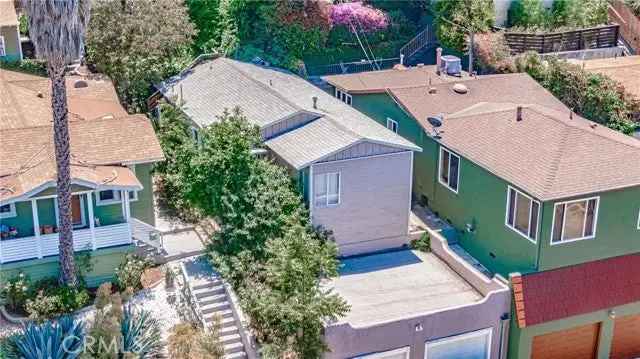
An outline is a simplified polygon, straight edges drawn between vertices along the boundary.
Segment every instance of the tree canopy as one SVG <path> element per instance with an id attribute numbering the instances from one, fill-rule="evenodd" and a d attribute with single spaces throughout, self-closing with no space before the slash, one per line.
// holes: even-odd
<path id="1" fill-rule="evenodd" d="M 460 51 L 464 50 L 466 45 L 466 38 L 470 31 L 477 32 L 487 32 L 494 23 L 495 19 L 493 0 L 448 0 L 435 2 L 435 10 L 436 16 L 435 23 L 437 35 L 442 45 L 448 48 Z"/>

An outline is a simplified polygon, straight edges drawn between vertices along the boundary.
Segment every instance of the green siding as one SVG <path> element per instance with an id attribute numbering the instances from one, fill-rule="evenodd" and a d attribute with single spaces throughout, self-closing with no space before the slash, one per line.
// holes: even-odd
<path id="1" fill-rule="evenodd" d="M 101 226 L 122 223 L 125 221 L 121 202 L 117 202 L 117 203 L 105 205 L 96 205 L 94 208 L 94 213 L 95 217 L 99 219 Z M 96 193 L 91 193 L 95 204 L 96 203 L 97 195 Z"/>
<path id="2" fill-rule="evenodd" d="M 55 214 L 55 202 L 53 198 L 43 199 L 37 200 L 39 224 L 42 226 L 47 225 L 56 226 L 57 222 Z"/>
<path id="3" fill-rule="evenodd" d="M 6 225 L 12 227 L 16 227 L 18 231 L 18 236 L 23 237 L 34 236 L 33 225 L 33 219 L 31 203 L 29 202 L 15 202 L 16 215 L 15 217 L 7 218 L 0 218 L 0 224 Z"/>
<path id="4" fill-rule="evenodd" d="M 138 179 L 141 183 L 144 189 L 138 192 L 138 200 L 131 202 L 131 215 L 136 218 L 150 225 L 155 225 L 155 218 L 153 206 L 153 191 L 152 176 L 153 164 L 140 164 L 135 166 L 135 173 Z"/>
<path id="5" fill-rule="evenodd" d="M 9 26 L 1 27 L 0 25 L 0 35 L 4 37 L 5 43 L 5 50 L 6 56 L 0 57 L 0 61 L 8 61 L 6 62 L 18 61 L 20 60 L 19 39 L 16 26 Z"/>
<path id="6" fill-rule="evenodd" d="M 96 287 L 104 282 L 113 280 L 114 270 L 123 260 L 125 255 L 134 249 L 131 245 L 102 249 L 92 252 L 93 270 L 86 277 L 88 287 Z M 58 277 L 59 269 L 59 256 L 54 256 L 45 258 L 0 265 L 0 279 L 10 278 L 16 275 L 21 271 L 28 275 L 34 281 L 44 278 L 53 277 Z"/>

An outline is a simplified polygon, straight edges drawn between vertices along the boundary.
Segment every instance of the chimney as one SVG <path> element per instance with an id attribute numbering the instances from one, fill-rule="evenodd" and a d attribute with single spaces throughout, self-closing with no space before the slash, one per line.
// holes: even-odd
<path id="1" fill-rule="evenodd" d="M 437 66 L 436 72 L 439 76 L 440 74 L 441 64 L 442 48 L 441 49 L 440 47 L 436 49 L 436 68 Z"/>
<path id="2" fill-rule="evenodd" d="M 517 106 L 516 117 L 516 121 L 522 121 L 522 106 Z"/>
<path id="3" fill-rule="evenodd" d="M 316 109 L 317 109 L 317 103 L 318 97 L 314 96 L 312 98 L 313 104 L 313 108 Z"/>
<path id="4" fill-rule="evenodd" d="M 572 108 L 570 111 L 569 118 L 571 120 L 573 120 L 573 116 L 574 112 Z"/>

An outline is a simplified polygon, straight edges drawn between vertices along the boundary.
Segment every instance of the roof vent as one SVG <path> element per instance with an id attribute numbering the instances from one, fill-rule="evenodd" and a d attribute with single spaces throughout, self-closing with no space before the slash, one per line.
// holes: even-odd
<path id="1" fill-rule="evenodd" d="M 451 55 L 445 55 L 441 57 L 441 61 L 440 66 L 442 71 L 447 75 L 460 76 L 462 71 L 461 62 L 461 58 Z"/>
<path id="2" fill-rule="evenodd" d="M 518 121 L 522 121 L 523 117 L 522 116 L 522 106 L 517 106 L 516 111 L 516 120 Z"/>
<path id="3" fill-rule="evenodd" d="M 89 86 L 87 82 L 88 81 L 82 80 L 78 80 L 74 82 L 74 88 L 85 88 Z"/>
<path id="4" fill-rule="evenodd" d="M 469 91 L 468 90 L 467 86 L 461 83 L 457 83 L 453 85 L 453 91 L 459 94 L 465 94 Z"/>
<path id="5" fill-rule="evenodd" d="M 317 105 L 318 97 L 314 96 L 312 98 L 313 104 L 313 108 L 316 109 L 317 109 Z"/>
<path id="6" fill-rule="evenodd" d="M 435 87 L 431 87 L 428 89 L 428 93 L 431 94 L 435 94 L 437 93 L 437 89 Z"/>

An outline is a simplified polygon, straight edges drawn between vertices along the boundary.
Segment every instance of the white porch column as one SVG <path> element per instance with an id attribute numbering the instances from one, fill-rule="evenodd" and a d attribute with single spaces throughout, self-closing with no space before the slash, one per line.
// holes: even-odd
<path id="1" fill-rule="evenodd" d="M 94 251 L 97 249 L 97 245 L 95 235 L 95 225 L 94 208 L 93 193 L 89 192 L 85 195 L 87 195 L 88 209 L 89 223 L 91 239 L 92 250 Z"/>
<path id="2" fill-rule="evenodd" d="M 133 243 L 132 231 L 130 217 L 130 201 L 128 191 L 127 191 L 121 191 L 122 204 L 123 202 L 124 215 L 126 222 L 128 225 L 127 227 L 128 231 L 129 243 Z"/>
<path id="3" fill-rule="evenodd" d="M 38 258 L 43 258 L 43 244 L 41 240 L 40 233 L 40 228 L 38 212 L 37 205 L 37 199 L 31 199 L 31 203 L 32 211 L 33 222 L 34 234 L 36 239 L 37 245 L 37 252 Z"/>

